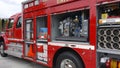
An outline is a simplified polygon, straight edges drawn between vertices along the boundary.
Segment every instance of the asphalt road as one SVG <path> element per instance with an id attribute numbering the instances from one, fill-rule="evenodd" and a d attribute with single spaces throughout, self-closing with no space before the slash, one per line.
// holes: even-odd
<path id="1" fill-rule="evenodd" d="M 26 60 L 21 59 L 11 56 L 6 57 L 4 58 L 0 56 L 0 68 L 48 68 L 39 64 L 34 63 Z"/>

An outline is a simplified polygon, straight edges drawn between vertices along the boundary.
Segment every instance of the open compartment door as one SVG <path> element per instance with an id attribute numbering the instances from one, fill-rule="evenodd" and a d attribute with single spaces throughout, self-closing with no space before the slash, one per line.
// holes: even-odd
<path id="1" fill-rule="evenodd" d="M 25 24 L 24 28 L 25 26 L 24 31 L 25 45 L 25 57 L 32 58 L 34 58 L 35 55 L 35 51 L 34 48 L 35 50 L 34 43 L 33 35 L 34 37 L 33 33 L 34 35 L 33 30 L 33 20 L 32 19 L 29 19 L 25 20 Z"/>
<path id="2" fill-rule="evenodd" d="M 38 62 L 42 62 L 47 63 L 48 59 L 48 52 L 47 54 L 48 50 L 47 52 L 48 48 L 47 49 L 48 46 L 48 41 L 47 43 L 48 39 L 47 41 L 48 37 L 47 39 L 48 35 L 47 21 L 47 16 L 45 15 L 43 16 L 42 16 L 36 18 L 36 22 L 37 26 L 36 24 L 37 28 L 36 26 L 37 31 L 36 35 L 37 43 L 37 57 L 36 57 Z"/>

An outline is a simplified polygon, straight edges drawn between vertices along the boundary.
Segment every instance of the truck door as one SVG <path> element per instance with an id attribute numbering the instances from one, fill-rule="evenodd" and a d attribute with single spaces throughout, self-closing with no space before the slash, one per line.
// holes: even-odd
<path id="1" fill-rule="evenodd" d="M 14 24 L 13 26 L 14 20 L 12 17 L 11 19 L 9 19 L 8 25 L 6 30 L 6 34 L 8 38 L 13 38 L 13 34 L 14 26 L 13 28 Z"/>
<path id="2" fill-rule="evenodd" d="M 22 54 L 23 48 L 23 46 L 19 39 L 21 38 L 21 17 L 19 17 L 19 19 L 16 15 L 14 19 L 9 19 L 9 21 L 6 31 L 7 36 L 8 36 L 9 43 L 8 46 L 7 44 L 8 48 L 6 51 L 7 54 L 17 57 L 22 58 L 23 52 Z M 18 19 L 18 22 L 17 20 Z M 17 23 L 17 24 L 16 25 L 16 23 Z"/>
<path id="3" fill-rule="evenodd" d="M 27 19 L 26 21 L 25 19 L 24 31 L 25 45 L 25 57 L 28 58 L 34 58 L 35 54 L 34 49 L 34 45 L 33 32 L 33 19 Z"/>
<path id="4" fill-rule="evenodd" d="M 22 39 L 22 26 L 21 28 L 22 24 L 22 20 L 21 16 L 19 17 L 18 18 L 18 19 L 16 23 L 16 25 L 14 31 L 14 38 L 17 39 Z"/>
<path id="5" fill-rule="evenodd" d="M 47 62 L 48 61 L 47 57 L 48 59 L 48 30 L 47 23 L 48 25 L 47 21 L 47 17 L 48 18 L 46 14 L 45 16 L 37 17 L 36 20 L 36 24 L 37 32 L 36 33 L 37 37 L 36 35 L 37 47 L 37 53 L 36 51 L 37 55 L 37 60 L 41 62 Z"/>

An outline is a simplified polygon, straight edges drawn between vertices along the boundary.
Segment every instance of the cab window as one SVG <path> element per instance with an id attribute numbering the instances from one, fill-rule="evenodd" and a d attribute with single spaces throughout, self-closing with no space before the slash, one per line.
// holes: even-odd
<path id="1" fill-rule="evenodd" d="M 19 17 L 16 25 L 16 28 L 20 28 L 22 24 L 22 19 L 23 18 Z"/>
<path id="2" fill-rule="evenodd" d="M 8 28 L 12 28 L 14 21 L 14 19 L 9 19 Z"/>

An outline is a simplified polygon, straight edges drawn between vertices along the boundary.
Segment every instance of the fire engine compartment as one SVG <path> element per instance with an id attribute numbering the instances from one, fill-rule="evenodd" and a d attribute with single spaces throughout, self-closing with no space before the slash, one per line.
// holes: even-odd
<path id="1" fill-rule="evenodd" d="M 110 4 L 106 5 L 103 5 L 98 7 L 98 22 L 100 23 L 97 23 L 97 31 L 98 41 L 97 39 L 98 45 L 98 49 L 107 49 L 120 50 L 120 45 L 119 47 L 120 43 L 120 38 L 119 40 L 120 34 L 119 35 L 120 31 L 119 33 L 120 29 L 120 26 L 119 28 L 120 24 L 120 15 L 118 14 L 120 11 L 116 11 L 119 10 L 120 10 L 120 4 L 118 3 L 114 3 L 116 4 L 112 4 L 108 5 Z M 101 22 L 102 20 L 102 24 Z"/>
<path id="2" fill-rule="evenodd" d="M 89 23 L 89 10 L 84 10 L 82 11 L 83 10 L 79 11 L 69 12 L 69 11 L 64 13 L 58 14 L 54 14 L 50 17 L 52 17 L 51 22 L 52 30 L 51 28 L 52 33 L 51 31 L 52 35 L 52 40 L 61 41 L 77 41 L 88 42 L 88 37 L 89 39 L 88 35 L 89 29 L 88 31 Z"/>
<path id="3" fill-rule="evenodd" d="M 119 39 L 120 35 L 120 3 L 111 3 L 109 4 L 104 4 L 97 7 L 98 13 L 97 11 L 98 15 L 97 31 L 97 68 L 119 68 L 120 66 L 120 61 L 119 56 L 120 58 L 119 54 L 120 56 L 120 37 Z"/>
<path id="4" fill-rule="evenodd" d="M 47 31 L 48 33 L 47 24 L 47 16 L 43 16 L 41 17 L 37 17 L 36 20 L 37 28 L 36 26 L 37 30 L 37 39 L 38 43 L 40 41 L 44 41 L 42 40 L 47 41 Z"/>

